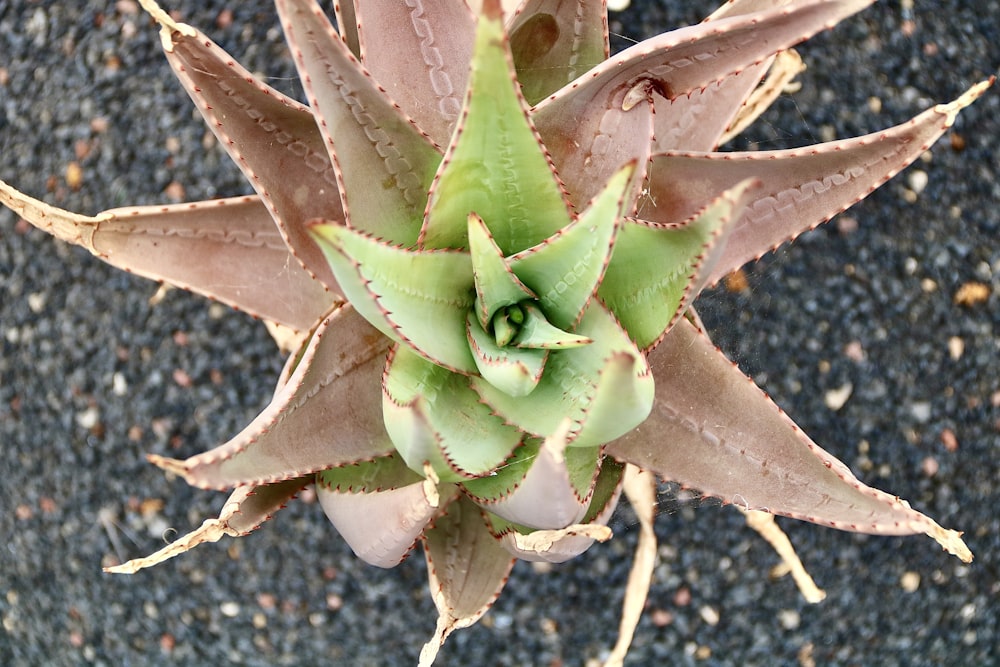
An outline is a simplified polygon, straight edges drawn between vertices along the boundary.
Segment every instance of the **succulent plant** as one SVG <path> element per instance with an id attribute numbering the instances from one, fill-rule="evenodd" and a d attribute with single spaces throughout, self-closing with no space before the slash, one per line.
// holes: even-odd
<path id="1" fill-rule="evenodd" d="M 159 24 L 166 57 L 206 121 L 255 188 L 256 196 L 169 206 L 114 209 L 90 218 L 54 208 L 0 182 L 0 201 L 35 225 L 128 271 L 194 291 L 265 320 L 288 359 L 270 405 L 231 441 L 185 461 L 150 455 L 152 462 L 203 489 L 233 489 L 220 515 L 155 554 L 108 569 L 130 573 L 203 543 L 251 532 L 311 483 L 332 523 L 360 558 L 390 568 L 422 542 L 440 619 L 420 659 L 429 665 L 448 633 L 476 622 L 499 595 L 515 559 L 562 562 L 611 537 L 606 525 L 624 489 L 645 527 L 614 661 L 625 653 L 652 569 L 654 474 L 738 506 L 795 568 L 794 553 L 760 510 L 853 531 L 886 535 L 927 534 L 965 562 L 973 557 L 960 538 L 890 494 L 869 487 L 812 441 L 712 345 L 690 304 L 703 287 L 859 201 L 919 156 L 991 82 L 883 132 L 792 151 L 717 152 L 717 147 L 763 111 L 799 69 L 791 46 L 867 6 L 872 0 L 732 0 L 701 24 L 663 34 L 609 58 L 606 3 L 532 0 L 504 9 L 498 0 L 393 3 L 364 0 L 337 4 L 335 30 L 314 0 L 277 0 L 276 5 L 309 102 L 304 106 L 261 83 L 204 35 L 146 0 L 141 3 Z"/>

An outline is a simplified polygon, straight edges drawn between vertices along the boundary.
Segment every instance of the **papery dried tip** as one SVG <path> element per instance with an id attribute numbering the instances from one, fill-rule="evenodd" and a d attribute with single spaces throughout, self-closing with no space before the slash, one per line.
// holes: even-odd
<path id="1" fill-rule="evenodd" d="M 190 470 L 185 461 L 180 460 L 149 453 L 146 458 L 149 462 L 165 471 L 188 479 Z"/>
<path id="2" fill-rule="evenodd" d="M 92 253 L 97 254 L 92 237 L 102 222 L 112 220 L 114 216 L 106 212 L 93 217 L 80 215 L 51 205 L 22 193 L 0 179 L 0 203 L 31 224 L 61 240 L 84 247 Z"/>
<path id="3" fill-rule="evenodd" d="M 140 4 L 143 8 L 154 20 L 161 25 L 160 37 L 164 51 L 171 53 L 173 50 L 173 41 L 171 37 L 173 32 L 178 32 L 189 37 L 194 37 L 198 34 L 194 28 L 186 24 L 176 21 L 153 0 L 139 0 Z"/>
<path id="4" fill-rule="evenodd" d="M 425 479 L 423 483 L 423 488 L 427 502 L 432 507 L 439 507 L 441 503 L 441 499 L 438 487 L 440 481 L 438 476 L 430 463 L 425 463 L 423 467 L 423 471 Z"/>
<path id="5" fill-rule="evenodd" d="M 515 545 L 518 549 L 540 553 L 546 552 L 562 538 L 574 536 L 590 538 L 600 542 L 605 542 L 613 536 L 612 530 L 608 526 L 591 524 L 574 524 L 562 529 L 554 530 L 536 530 L 528 534 L 521 534 L 516 531 L 512 533 Z"/>
<path id="6" fill-rule="evenodd" d="M 971 104 L 985 93 L 985 91 L 994 84 L 996 77 L 992 76 L 988 79 L 980 82 L 972 86 L 958 98 L 950 103 L 937 105 L 936 111 L 946 116 L 945 127 L 951 127 L 960 111 Z"/>
<path id="7" fill-rule="evenodd" d="M 925 534 L 933 539 L 945 550 L 949 553 L 957 557 L 964 563 L 971 563 L 974 557 L 971 551 L 961 538 L 964 533 L 962 532 L 944 528 L 932 521 L 932 527 L 925 531 Z"/>
<path id="8" fill-rule="evenodd" d="M 214 518 L 205 520 L 199 528 L 172 542 L 149 556 L 130 560 L 125 563 L 115 566 L 103 568 L 103 572 L 119 574 L 132 574 L 180 555 L 203 543 L 219 541 L 223 536 L 238 536 L 239 532 L 229 527 L 227 523 L 219 519 Z"/>

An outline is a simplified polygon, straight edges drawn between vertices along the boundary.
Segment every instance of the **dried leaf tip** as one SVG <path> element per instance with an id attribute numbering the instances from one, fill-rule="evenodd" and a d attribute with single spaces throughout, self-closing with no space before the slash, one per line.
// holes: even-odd
<path id="1" fill-rule="evenodd" d="M 165 471 L 175 474 L 187 480 L 190 480 L 189 475 L 190 470 L 186 463 L 181 460 L 171 458 L 153 454 L 148 454 L 147 459 L 149 462 Z"/>
<path id="2" fill-rule="evenodd" d="M 961 538 L 962 532 L 944 528 L 931 520 L 932 526 L 924 533 L 936 541 L 944 550 L 960 559 L 963 563 L 971 563 L 974 557 L 971 551 Z"/>
<path id="3" fill-rule="evenodd" d="M 188 37 L 195 37 L 197 33 L 194 28 L 186 24 L 176 21 L 153 0 L 139 0 L 140 4 L 147 13 L 161 26 L 160 35 L 163 48 L 167 53 L 173 53 L 173 41 L 171 37 L 172 33 L 176 31 Z"/>
<path id="4" fill-rule="evenodd" d="M 986 90 L 994 84 L 996 77 L 992 76 L 988 79 L 980 82 L 972 86 L 958 98 L 950 103 L 937 105 L 935 109 L 937 112 L 946 116 L 945 123 L 945 127 L 951 127 L 960 111 L 968 106 L 984 94 Z"/>
<path id="5" fill-rule="evenodd" d="M 93 241 L 93 236 L 100 223 L 112 219 L 112 215 L 106 212 L 94 217 L 80 215 L 53 206 L 20 192 L 3 181 L 0 181 L 0 203 L 14 211 L 17 215 L 36 227 L 66 242 L 81 246 L 93 253 L 97 254 Z"/>
<path id="6" fill-rule="evenodd" d="M 574 524 L 561 529 L 548 530 L 544 529 L 525 534 L 517 532 L 512 533 L 513 539 L 517 548 L 526 552 L 546 553 L 562 539 L 568 537 L 586 537 L 601 542 L 607 542 L 613 535 L 612 531 L 608 526 L 595 524 Z"/>
<path id="7" fill-rule="evenodd" d="M 230 527 L 226 521 L 219 519 L 213 518 L 205 520 L 199 528 L 162 548 L 149 556 L 130 560 L 120 565 L 104 568 L 103 572 L 118 574 L 133 574 L 143 569 L 153 566 L 180 555 L 203 543 L 215 543 L 225 536 L 237 537 L 240 533 Z"/>

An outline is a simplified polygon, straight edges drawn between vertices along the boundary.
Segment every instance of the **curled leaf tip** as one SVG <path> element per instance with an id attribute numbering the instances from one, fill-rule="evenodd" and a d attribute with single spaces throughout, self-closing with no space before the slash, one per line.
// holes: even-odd
<path id="1" fill-rule="evenodd" d="M 562 538 L 572 536 L 589 538 L 602 542 L 609 540 L 613 534 L 611 529 L 605 525 L 585 524 L 574 524 L 562 529 L 554 530 L 536 530 L 528 534 L 523 534 L 516 532 L 512 533 L 516 547 L 525 551 L 543 553 L 549 550 Z"/>
<path id="2" fill-rule="evenodd" d="M 423 467 L 424 477 L 423 488 L 428 505 L 435 508 L 440 506 L 441 498 L 438 486 L 440 481 L 438 476 L 430 462 L 426 462 Z"/>
<path id="3" fill-rule="evenodd" d="M 960 111 L 967 107 L 984 94 L 995 82 L 995 76 L 991 76 L 989 79 L 981 81 L 971 87 L 957 99 L 947 104 L 940 104 L 935 108 L 937 112 L 946 116 L 945 127 L 951 127 Z"/>
<path id="4" fill-rule="evenodd" d="M 181 22 L 176 21 L 153 0 L 139 0 L 140 4 L 145 10 L 161 27 L 160 35 L 163 48 L 165 52 L 172 53 L 174 44 L 172 38 L 172 33 L 177 32 L 188 37 L 194 37 L 197 33 L 194 28 Z"/>
<path id="5" fill-rule="evenodd" d="M 154 553 L 146 557 L 134 559 L 120 565 L 104 568 L 103 572 L 118 574 L 132 574 L 180 555 L 201 544 L 208 542 L 218 542 L 224 535 L 237 536 L 238 532 L 229 527 L 228 523 L 222 520 L 213 518 L 205 520 L 199 528 L 168 544 Z"/>

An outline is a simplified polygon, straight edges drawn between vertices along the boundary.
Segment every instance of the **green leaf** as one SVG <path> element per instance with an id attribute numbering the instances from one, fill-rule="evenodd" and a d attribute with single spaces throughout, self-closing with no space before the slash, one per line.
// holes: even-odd
<path id="1" fill-rule="evenodd" d="M 611 256 L 623 204 L 623 198 L 635 169 L 635 164 L 629 164 L 618 171 L 577 220 L 537 245 L 509 259 L 511 270 L 532 290 L 539 295 L 539 302 L 549 321 L 560 329 L 570 329 L 576 324 L 600 282 Z"/>
<path id="2" fill-rule="evenodd" d="M 517 333 L 512 340 L 514 345 L 521 348 L 562 349 L 586 345 L 592 342 L 589 338 L 561 330 L 548 322 L 540 309 L 531 302 L 521 304 L 520 309 L 523 314 L 523 320 Z"/>
<path id="3" fill-rule="evenodd" d="M 745 205 L 745 195 L 751 182 L 745 180 L 717 197 L 695 217 L 685 225 L 655 225 L 641 222 L 627 221 L 617 239 L 615 252 L 598 292 L 600 297 L 612 311 L 638 346 L 643 349 L 653 346 L 681 313 L 682 309 L 700 290 L 711 267 L 705 265 L 705 259 L 713 256 L 713 250 L 724 242 L 727 231 L 736 220 Z"/>
<path id="4" fill-rule="evenodd" d="M 611 314 L 599 301 L 594 300 L 584 313 L 576 333 L 590 337 L 595 342 L 584 347 L 553 351 L 546 365 L 546 371 L 536 389 L 527 397 L 513 397 L 498 390 L 479 378 L 472 378 L 471 382 L 481 399 L 509 422 L 527 432 L 543 438 L 551 436 L 567 416 L 574 422 L 570 431 L 571 447 L 588 447 L 603 444 L 631 430 L 645 419 L 651 407 L 653 398 L 653 378 L 643 356 Z M 600 391 L 601 384 L 611 379 L 616 391 Z M 603 406 L 607 400 L 613 401 L 611 406 Z"/>
<path id="5" fill-rule="evenodd" d="M 476 314 L 483 329 L 488 329 L 492 318 L 499 309 L 505 306 L 516 304 L 526 299 L 536 299 L 535 295 L 521 283 L 511 270 L 482 219 L 474 213 L 468 215 L 468 236 L 477 296 L 476 305 Z"/>
<path id="6" fill-rule="evenodd" d="M 512 456 L 502 466 L 497 468 L 492 474 L 473 479 L 463 481 L 462 485 L 471 496 L 478 498 L 500 498 L 509 495 L 518 486 L 530 469 L 533 462 L 537 458 L 541 443 L 538 439 L 527 439 L 519 447 L 515 449 Z"/>
<path id="7" fill-rule="evenodd" d="M 601 464 L 601 470 L 596 480 L 587 513 L 581 523 L 589 523 L 594 521 L 617 496 L 620 489 L 620 483 L 625 471 L 625 465 L 609 456 L 605 456 Z"/>
<path id="8" fill-rule="evenodd" d="M 409 468 L 397 451 L 373 460 L 324 470 L 317 474 L 316 482 L 324 488 L 347 493 L 368 493 L 398 488 L 420 482 L 422 477 Z"/>
<path id="9" fill-rule="evenodd" d="M 526 396 L 536 387 L 542 376 L 548 354 L 547 350 L 509 346 L 500 348 L 493 337 L 481 327 L 476 317 L 470 312 L 467 319 L 468 338 L 477 367 L 484 380 L 494 387 L 512 396 Z"/>
<path id="10" fill-rule="evenodd" d="M 593 491 L 594 483 L 599 473 L 601 465 L 601 456 L 600 447 L 576 447 L 567 448 L 564 454 L 570 482 L 579 498 L 584 499 L 588 498 Z"/>
<path id="11" fill-rule="evenodd" d="M 535 245 L 570 223 L 571 218 L 552 166 L 528 118 L 512 68 L 501 16 L 480 15 L 479 19 L 468 87 L 461 120 L 432 187 L 429 207 L 419 239 L 424 248 L 467 248 L 467 217 L 474 211 L 484 220 L 505 256 Z"/>
<path id="12" fill-rule="evenodd" d="M 405 346 L 397 346 L 387 366 L 383 384 L 383 411 L 386 428 L 397 449 L 410 468 L 423 474 L 424 462 L 429 462 L 442 481 L 459 481 L 471 477 L 489 474 L 506 460 L 521 441 L 522 435 L 516 428 L 507 425 L 478 400 L 478 396 L 469 386 L 467 377 L 453 373 L 424 359 Z"/>
<path id="13" fill-rule="evenodd" d="M 345 295 L 365 319 L 388 336 L 413 348 L 429 360 L 453 370 L 466 373 L 476 372 L 476 367 L 466 341 L 465 321 L 467 311 L 473 304 L 473 278 L 469 253 L 458 251 L 415 251 L 388 244 L 361 232 L 337 224 L 317 224 L 309 229 L 322 249 Z"/>

